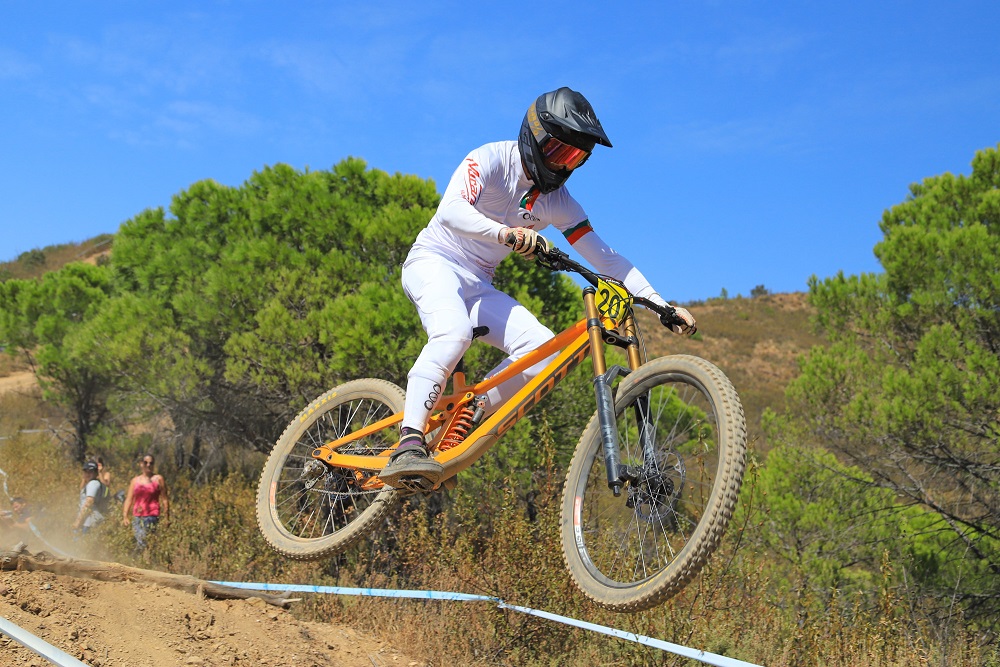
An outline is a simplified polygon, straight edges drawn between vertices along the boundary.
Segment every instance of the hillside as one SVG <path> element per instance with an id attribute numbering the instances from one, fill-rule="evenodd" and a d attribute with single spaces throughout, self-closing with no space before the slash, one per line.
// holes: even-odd
<path id="1" fill-rule="evenodd" d="M 760 426 L 760 416 L 766 407 L 777 409 L 783 405 L 783 388 L 797 373 L 797 359 L 815 345 L 824 344 L 824 338 L 814 333 L 809 320 L 813 312 L 804 293 L 765 294 L 752 298 L 713 299 L 686 304 L 699 322 L 699 335 L 694 339 L 676 336 L 665 330 L 645 310 L 639 313 L 650 357 L 672 354 L 692 354 L 713 362 L 727 374 L 739 393 L 746 412 L 751 442 L 758 438 L 757 447 L 764 446 Z M 103 235 L 80 243 L 69 243 L 26 252 L 14 260 L 0 263 L 0 279 L 37 277 L 73 261 L 98 262 L 109 253 L 113 236 Z M 28 367 L 9 357 L 0 355 L 0 388 L 23 388 L 33 384 Z"/>
<path id="2" fill-rule="evenodd" d="M 113 238 L 111 234 L 104 234 L 82 242 L 55 245 L 23 252 L 18 257 L 0 261 L 0 280 L 36 278 L 49 271 L 57 270 L 68 263 L 78 261 L 96 263 L 109 253 Z"/>
<path id="3" fill-rule="evenodd" d="M 220 602 L 143 585 L 88 581 L 43 573 L 11 572 L 0 574 L 0 614 L 64 650 L 98 666 L 180 664 L 227 665 L 437 665 L 431 640 L 413 641 L 413 631 L 398 634 L 363 623 L 355 627 L 310 621 L 316 616 L 315 604 L 304 615 L 273 610 L 247 601 Z M 649 356 L 679 353 L 697 355 L 713 361 L 728 374 L 744 401 L 751 440 L 759 452 L 766 448 L 759 426 L 763 408 L 781 406 L 783 386 L 796 374 L 796 357 L 823 340 L 809 332 L 810 309 L 803 294 L 780 294 L 688 304 L 699 321 L 700 336 L 691 340 L 668 333 L 656 321 L 640 313 Z M 38 518 L 49 543 L 27 543 L 33 552 L 52 544 L 75 554 L 81 546 L 69 536 L 55 535 L 58 517 L 72 510 L 76 472 L 66 470 L 58 460 L 10 460 L 14 452 L 51 452 L 50 436 L 34 433 L 13 443 L 0 441 L 0 464 L 11 493 L 42 493 L 56 477 L 64 491 L 48 503 L 48 516 Z M 43 428 L 59 424 L 59 414 L 38 401 L 39 392 L 30 369 L 19 359 L 0 354 L 0 437 L 14 435 L 11 431 Z M 41 250 L 47 259 L 43 271 L 58 268 L 59 256 L 73 262 L 82 255 L 94 262 L 102 251 L 84 243 L 88 249 L 61 246 L 59 252 Z M 32 664 L 32 656 L 10 643 L 0 645 L 0 665 Z M 142 624 L 123 622 L 122 609 L 132 610 Z M 231 522 L 252 527 L 252 519 L 239 519 L 234 512 Z M 41 485 L 24 478 L 37 475 L 51 478 Z M 9 263 L 0 269 L 10 273 L 31 267 L 14 267 Z M 177 495 L 178 506 L 198 501 Z M 182 558 L 172 568 L 188 574 Z M 235 502 L 220 489 L 221 502 Z M 81 557 L 100 557 L 104 555 L 80 552 Z M 8 498 L 0 496 L 0 507 L 7 507 Z"/>
<path id="4" fill-rule="evenodd" d="M 670 354 L 692 354 L 713 362 L 723 370 L 737 389 L 746 413 L 750 441 L 759 451 L 767 449 L 760 428 L 760 419 L 765 407 L 780 410 L 784 403 L 783 393 L 786 386 L 798 373 L 797 359 L 814 346 L 824 344 L 824 339 L 813 332 L 810 319 L 814 310 L 808 305 L 806 293 L 761 295 L 754 298 L 716 299 L 689 305 L 689 309 L 698 321 L 699 334 L 693 339 L 676 336 L 659 326 L 651 316 L 639 314 L 651 356 Z"/>

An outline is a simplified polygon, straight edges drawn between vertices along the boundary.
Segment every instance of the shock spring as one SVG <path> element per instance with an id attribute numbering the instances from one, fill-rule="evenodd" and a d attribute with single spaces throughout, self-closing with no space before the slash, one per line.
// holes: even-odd
<path id="1" fill-rule="evenodd" d="M 449 430 L 439 444 L 438 451 L 444 451 L 454 447 L 461 443 L 472 429 L 474 425 L 474 409 L 472 405 L 468 404 L 456 415 L 451 424 Z"/>

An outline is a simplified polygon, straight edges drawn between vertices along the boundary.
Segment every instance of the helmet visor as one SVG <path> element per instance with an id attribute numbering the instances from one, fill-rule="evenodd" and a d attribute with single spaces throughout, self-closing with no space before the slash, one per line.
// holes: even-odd
<path id="1" fill-rule="evenodd" d="M 572 170 L 580 166 L 589 156 L 590 152 L 565 143 L 551 136 L 541 147 L 543 162 L 550 170 L 557 171 L 561 169 Z"/>

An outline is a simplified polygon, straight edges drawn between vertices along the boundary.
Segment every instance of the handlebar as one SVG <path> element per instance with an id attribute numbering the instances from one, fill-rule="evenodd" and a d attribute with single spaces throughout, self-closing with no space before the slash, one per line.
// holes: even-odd
<path id="1" fill-rule="evenodd" d="M 570 258 L 566 253 L 551 245 L 546 239 L 544 243 L 540 243 L 536 253 L 536 261 L 544 267 L 554 271 L 574 272 L 582 276 L 585 280 L 596 288 L 599 280 L 602 276 Z M 667 327 L 675 325 L 684 327 L 687 323 L 676 314 L 676 310 L 671 306 L 662 306 L 644 298 L 629 294 L 634 302 L 658 314 L 661 324 Z"/>

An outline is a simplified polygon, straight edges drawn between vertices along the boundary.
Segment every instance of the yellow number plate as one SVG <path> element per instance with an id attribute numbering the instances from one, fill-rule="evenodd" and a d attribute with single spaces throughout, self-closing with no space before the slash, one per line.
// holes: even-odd
<path id="1" fill-rule="evenodd" d="M 615 326 L 619 325 L 630 311 L 632 300 L 631 295 L 621 286 L 599 279 L 597 290 L 597 304 L 599 312 L 604 316 L 612 320 Z"/>

